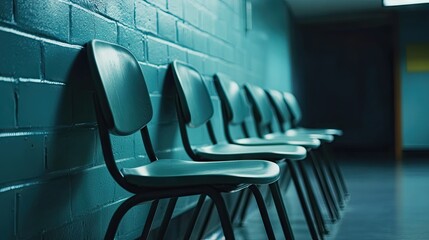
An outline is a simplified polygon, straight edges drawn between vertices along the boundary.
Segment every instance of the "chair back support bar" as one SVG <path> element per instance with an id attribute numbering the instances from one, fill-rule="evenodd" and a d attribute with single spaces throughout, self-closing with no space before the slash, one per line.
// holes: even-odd
<path id="1" fill-rule="evenodd" d="M 242 91 L 242 89 L 237 82 L 233 81 L 227 76 L 218 72 L 214 77 L 215 85 L 223 106 L 226 119 L 228 123 L 234 125 L 238 125 L 244 123 L 246 118 L 250 116 L 250 112 L 251 110 L 247 101 Z"/>
<path id="2" fill-rule="evenodd" d="M 208 122 L 213 115 L 214 111 L 210 96 L 210 95 L 205 84 L 203 76 L 195 69 L 185 63 L 179 61 L 175 61 L 170 65 L 172 66 L 173 76 L 177 90 L 177 95 L 179 102 L 181 111 L 185 122 L 188 126 L 193 128 L 198 127 Z"/>
<path id="3" fill-rule="evenodd" d="M 301 121 L 302 115 L 300 107 L 296 98 L 294 95 L 288 92 L 285 92 L 284 94 L 284 98 L 286 102 L 292 116 L 292 126 L 294 127 L 298 126 L 300 121 Z"/>
<path id="4" fill-rule="evenodd" d="M 243 86 L 246 92 L 250 103 L 252 104 L 252 108 L 254 115 L 256 121 L 259 126 L 258 128 L 266 128 L 271 129 L 271 125 L 273 120 L 273 114 L 271 106 L 265 92 L 261 87 L 247 83 Z"/>
<path id="5" fill-rule="evenodd" d="M 275 90 L 269 89 L 271 90 L 266 90 L 266 92 L 272 105 L 276 115 L 279 122 L 279 125 L 283 133 L 285 130 L 284 125 L 291 122 L 292 117 L 287 106 L 282 92 Z"/>
<path id="6" fill-rule="evenodd" d="M 88 56 L 98 100 L 105 123 L 110 132 L 116 135 L 129 135 L 142 129 L 152 118 L 152 108 L 150 98 L 142 72 L 139 64 L 132 54 L 125 49 L 123 47 L 98 40 L 93 40 L 88 45 Z"/>

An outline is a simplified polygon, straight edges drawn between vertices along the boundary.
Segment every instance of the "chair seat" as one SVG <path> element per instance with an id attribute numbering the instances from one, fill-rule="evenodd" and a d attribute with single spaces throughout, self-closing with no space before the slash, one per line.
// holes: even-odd
<path id="1" fill-rule="evenodd" d="M 121 170 L 126 180 L 130 183 L 140 187 L 155 188 L 166 188 L 185 187 L 207 185 L 229 185 L 252 184 L 270 184 L 278 179 L 280 170 L 277 164 L 268 161 L 260 160 L 243 160 L 233 161 L 211 162 L 198 162 L 187 160 L 167 159 L 163 159 L 135 168 L 125 168 Z"/>
<path id="2" fill-rule="evenodd" d="M 272 135 L 277 136 L 275 135 L 280 136 L 284 135 L 289 136 L 304 136 L 318 139 L 322 142 L 326 142 L 328 143 L 333 142 L 334 138 L 334 135 L 315 133 L 308 133 L 296 131 L 295 129 L 290 129 L 283 133 L 276 133 Z M 271 135 L 273 134 L 268 134 L 267 137 Z"/>
<path id="3" fill-rule="evenodd" d="M 195 149 L 195 153 L 201 158 L 208 160 L 214 160 L 218 161 L 236 159 L 262 159 L 266 160 L 277 161 L 285 159 L 294 160 L 303 160 L 306 156 L 306 149 L 301 146 L 280 145 L 254 146 L 245 146 L 236 144 L 222 143 L 201 147 Z"/>
<path id="4" fill-rule="evenodd" d="M 287 136 L 283 135 L 283 138 L 275 138 L 273 139 L 268 137 L 265 139 L 258 138 L 254 137 L 250 138 L 243 138 L 234 140 L 235 143 L 241 145 L 253 146 L 266 145 L 285 145 L 302 146 L 306 148 L 316 149 L 320 146 L 320 142 L 318 139 L 305 136 Z"/>
<path id="5" fill-rule="evenodd" d="M 301 132 L 309 134 L 323 134 L 328 135 L 341 136 L 343 135 L 343 131 L 339 129 L 327 129 L 321 128 L 323 129 L 309 128 L 295 128 L 292 130 L 299 132 Z"/>

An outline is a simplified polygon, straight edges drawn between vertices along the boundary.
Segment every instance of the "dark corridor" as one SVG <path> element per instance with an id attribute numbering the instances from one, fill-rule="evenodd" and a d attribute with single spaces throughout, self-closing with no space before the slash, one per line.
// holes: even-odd
<path id="1" fill-rule="evenodd" d="M 326 24 L 314 26 L 302 26 L 300 41 L 302 53 L 299 57 L 301 79 L 294 82 L 295 90 L 302 105 L 304 119 L 303 126 L 319 127 L 329 125 L 344 129 L 348 134 L 338 141 L 336 146 L 343 149 L 392 150 L 394 141 L 393 70 L 393 28 L 388 25 L 371 24 L 363 24 L 345 24 Z"/>

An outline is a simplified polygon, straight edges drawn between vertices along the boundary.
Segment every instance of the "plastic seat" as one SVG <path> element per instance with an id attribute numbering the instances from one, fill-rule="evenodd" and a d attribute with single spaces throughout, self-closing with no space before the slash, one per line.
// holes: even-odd
<path id="1" fill-rule="evenodd" d="M 263 146 L 246 146 L 224 142 L 217 142 L 211 120 L 214 111 L 212 101 L 203 77 L 196 69 L 185 63 L 179 61 L 175 61 L 170 65 L 176 90 L 177 108 L 179 123 L 183 144 L 189 156 L 196 161 L 206 161 L 209 159 L 219 161 L 221 160 L 226 161 L 233 159 L 264 159 L 276 162 L 286 161 L 291 170 L 291 174 L 293 178 L 310 233 L 313 239 L 318 239 L 318 234 L 313 221 L 312 217 L 299 181 L 297 172 L 295 168 L 295 161 L 299 162 L 306 157 L 306 149 L 301 146 L 287 146 L 283 145 L 275 146 L 271 145 Z M 273 195 L 273 197 L 285 236 L 288 239 L 293 238 L 287 218 L 287 214 L 280 195 Z M 203 146 L 194 145 L 188 133 L 188 128 L 198 128 L 201 127 L 206 127 L 210 138 L 211 144 Z M 275 183 L 277 189 L 279 183 Z M 274 188 L 270 188 L 272 192 Z"/>
<path id="2" fill-rule="evenodd" d="M 143 166 L 132 168 L 125 168 L 121 170 L 127 182 L 139 187 L 154 188 L 176 188 L 192 186 L 205 185 L 219 186 L 226 185 L 237 186 L 241 184 L 265 184 L 273 182 L 277 180 L 277 170 L 276 166 L 267 161 L 238 161 L 216 162 L 196 162 L 187 160 L 169 159 L 163 159 Z"/>
<path id="3" fill-rule="evenodd" d="M 221 193 L 226 192 L 236 191 L 249 187 L 255 195 L 267 230 L 268 237 L 273 239 L 273 231 L 270 227 L 267 211 L 259 191 L 253 184 L 273 184 L 279 179 L 279 166 L 271 162 L 262 160 L 245 160 L 225 162 L 195 162 L 191 160 L 165 159 L 158 160 L 152 147 L 147 126 L 152 117 L 152 108 L 149 94 L 138 62 L 129 51 L 122 47 L 117 45 L 98 40 L 93 40 L 87 45 L 89 62 L 93 77 L 96 95 L 95 99 L 97 118 L 104 159 L 108 170 L 116 182 L 126 190 L 135 194 L 121 204 L 115 212 L 109 224 L 105 237 L 107 239 L 114 239 L 119 224 L 126 213 L 133 207 L 143 202 L 153 201 L 141 238 L 147 239 L 159 199 L 166 198 L 171 199 L 160 228 L 158 238 L 162 239 L 171 217 L 178 197 L 202 194 L 211 198 L 215 204 L 218 211 L 221 223 L 226 239 L 234 239 L 233 231 L 227 209 Z M 133 168 L 120 168 L 114 158 L 110 136 L 113 134 L 121 137 L 130 135 L 140 131 L 150 162 L 144 163 Z M 185 238 L 190 238 L 190 233 Z"/>

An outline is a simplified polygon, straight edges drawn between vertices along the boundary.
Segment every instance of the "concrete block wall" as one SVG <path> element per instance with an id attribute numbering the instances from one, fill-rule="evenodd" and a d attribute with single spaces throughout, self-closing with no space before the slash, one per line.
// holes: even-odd
<path id="1" fill-rule="evenodd" d="M 168 63 L 176 58 L 193 65 L 205 75 L 217 110 L 215 125 L 220 126 L 219 102 L 210 79 L 213 74 L 219 71 L 230 75 L 240 82 L 251 82 L 263 85 L 266 72 L 264 46 L 270 39 L 247 38 L 245 27 L 245 3 L 241 0 L 103 0 L 1 0 L 0 5 L 0 229 L 0 239 L 102 239 L 112 213 L 130 194 L 119 187 L 110 176 L 103 162 L 92 100 L 93 92 L 84 46 L 91 39 L 96 38 L 122 45 L 129 49 L 140 62 L 153 100 L 154 118 L 150 125 L 150 129 L 156 150 L 161 157 L 186 157 L 182 147 L 174 106 L 174 99 L 169 94 L 172 86 L 165 78 Z M 123 166 L 133 166 L 147 160 L 139 135 L 133 135 L 125 138 L 113 137 L 115 158 Z M 139 235 L 149 205 L 142 205 L 131 211 L 124 220 L 118 234 L 118 239 L 132 239 Z M 195 198 L 185 198 L 180 200 L 175 216 L 194 206 Z M 192 133 L 198 143 L 206 140 L 204 132 L 197 130 Z M 159 224 L 165 205 L 163 201 L 154 225 Z"/>

